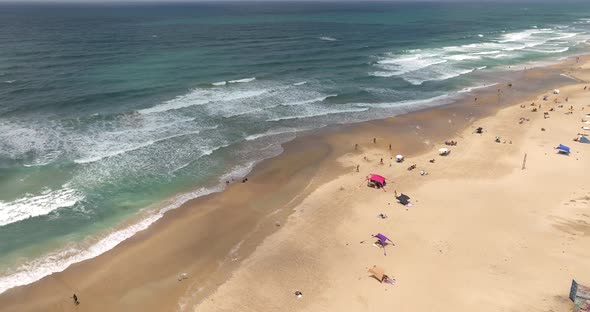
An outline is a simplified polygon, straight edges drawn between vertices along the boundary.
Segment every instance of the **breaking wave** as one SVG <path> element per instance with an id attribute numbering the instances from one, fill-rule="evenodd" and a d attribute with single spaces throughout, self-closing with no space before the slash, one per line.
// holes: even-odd
<path id="1" fill-rule="evenodd" d="M 66 187 L 62 189 L 53 191 L 47 190 L 40 194 L 36 195 L 31 195 L 11 201 L 0 201 L 0 226 L 18 222 L 33 217 L 46 215 L 57 209 L 71 207 L 80 201 L 84 199 L 84 195 L 74 189 Z"/>
<path id="2" fill-rule="evenodd" d="M 372 65 L 378 69 L 368 74 L 379 77 L 399 77 L 416 86 L 428 81 L 438 81 L 450 79 L 470 73 L 482 67 L 482 63 L 487 65 L 490 60 L 526 57 L 530 53 L 555 54 L 567 52 L 573 46 L 590 39 L 587 33 L 571 28 L 557 26 L 553 28 L 533 28 L 515 32 L 501 34 L 497 38 L 486 37 L 483 42 L 441 47 L 437 48 L 406 50 L 400 53 L 391 53 L 378 57 L 378 61 Z"/>

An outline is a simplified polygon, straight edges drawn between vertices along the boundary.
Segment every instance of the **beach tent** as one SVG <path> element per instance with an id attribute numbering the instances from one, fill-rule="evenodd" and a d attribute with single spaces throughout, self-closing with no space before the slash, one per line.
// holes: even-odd
<path id="1" fill-rule="evenodd" d="M 404 156 L 402 155 L 396 155 L 396 161 L 398 162 L 402 162 L 404 160 Z"/>
<path id="2" fill-rule="evenodd" d="M 558 89 L 554 89 L 553 92 L 555 94 L 559 94 L 560 92 L 560 90 Z"/>
<path id="3" fill-rule="evenodd" d="M 384 269 L 376 266 L 374 266 L 368 270 L 368 272 L 382 283 L 385 275 L 385 273 Z"/>
<path id="4" fill-rule="evenodd" d="M 379 243 L 383 248 L 384 252 L 384 255 L 386 255 L 386 253 L 385 246 L 389 243 L 387 243 L 388 241 L 391 242 L 392 245 L 395 245 L 389 238 L 384 235 L 380 233 L 376 234 L 378 235 L 373 235 L 373 237 L 377 238 Z"/>
<path id="5" fill-rule="evenodd" d="M 566 154 L 570 154 L 570 148 L 564 145 L 561 144 L 554 149 L 557 149 L 558 151 L 558 153 Z"/>
<path id="6" fill-rule="evenodd" d="M 582 143 L 586 143 L 586 144 L 590 143 L 590 139 L 589 139 L 585 136 L 580 136 L 578 140 L 578 142 Z"/>
<path id="7" fill-rule="evenodd" d="M 396 197 L 396 198 L 401 204 L 405 205 L 409 204 L 409 201 L 410 197 L 402 193 L 401 195 Z"/>
<path id="8" fill-rule="evenodd" d="M 383 176 L 375 174 L 371 174 L 369 177 L 369 180 L 381 183 L 381 184 L 385 185 L 385 180 L 386 180 Z"/>
<path id="9" fill-rule="evenodd" d="M 386 182 L 386 178 L 380 175 L 374 174 L 370 174 L 366 179 L 368 180 L 368 184 L 366 184 L 370 187 L 375 187 L 383 189 L 385 191 L 384 186 L 385 188 Z"/>

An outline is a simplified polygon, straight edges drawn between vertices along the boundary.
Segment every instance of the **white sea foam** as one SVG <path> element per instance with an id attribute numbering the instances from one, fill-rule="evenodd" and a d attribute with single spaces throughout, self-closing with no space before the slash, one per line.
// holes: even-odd
<path id="1" fill-rule="evenodd" d="M 337 95 L 335 94 L 331 94 L 333 95 L 328 95 L 310 99 L 306 100 L 289 102 L 283 104 L 281 104 L 286 106 L 299 105 L 308 104 L 317 102 L 321 102 L 331 97 L 336 97 Z"/>
<path id="2" fill-rule="evenodd" d="M 559 74 L 562 76 L 570 79 L 575 81 L 579 81 L 579 79 L 564 73 L 561 73 L 563 74 Z"/>
<path id="3" fill-rule="evenodd" d="M 256 162 L 251 162 L 244 165 L 236 167 L 228 173 L 222 176 L 218 185 L 208 188 L 203 188 L 187 193 L 180 195 L 169 201 L 161 208 L 149 211 L 146 216 L 138 222 L 124 228 L 112 232 L 105 235 L 87 248 L 83 248 L 78 246 L 69 246 L 61 250 L 50 253 L 38 259 L 31 260 L 10 271 L 0 273 L 0 293 L 14 287 L 29 284 L 55 272 L 61 272 L 73 264 L 96 257 L 105 252 L 115 247 L 122 242 L 137 233 L 146 229 L 163 216 L 165 212 L 178 207 L 190 200 L 223 190 L 222 181 L 229 179 L 231 177 L 241 177 L 247 175 L 253 167 Z"/>
<path id="4" fill-rule="evenodd" d="M 11 84 L 17 81 L 15 80 L 7 80 L 5 81 L 4 82 L 4 83 Z"/>
<path id="5" fill-rule="evenodd" d="M 410 83 L 414 85 L 421 85 L 426 82 L 431 81 L 440 81 L 449 79 L 461 76 L 473 72 L 478 68 L 472 68 L 470 69 L 449 69 L 429 75 L 424 75 L 427 77 L 420 77 L 422 76 L 414 77 L 404 77 L 403 79 Z"/>
<path id="6" fill-rule="evenodd" d="M 565 48 L 547 49 L 530 49 L 528 50 L 534 52 L 545 53 L 550 54 L 567 52 L 569 49 L 569 47 L 563 47 Z"/>
<path id="7" fill-rule="evenodd" d="M 457 92 L 461 93 L 466 93 L 470 92 L 474 90 L 491 87 L 496 85 L 499 83 L 494 83 L 485 85 L 478 86 L 466 87 Z"/>
<path id="8" fill-rule="evenodd" d="M 500 42 L 519 42 L 523 41 L 523 39 L 531 37 L 534 34 L 539 33 L 542 31 L 536 29 L 530 29 L 522 31 L 511 33 L 509 33 L 502 35 L 502 39 L 498 41 Z"/>
<path id="9" fill-rule="evenodd" d="M 472 53 L 475 55 L 489 55 L 498 54 L 502 52 L 498 50 L 494 50 L 490 51 L 485 51 Z"/>
<path id="10" fill-rule="evenodd" d="M 478 60 L 482 58 L 479 56 L 472 55 L 466 54 L 458 54 L 460 55 L 456 55 L 446 56 L 445 58 L 456 61 L 471 60 Z"/>
<path id="11" fill-rule="evenodd" d="M 66 186 L 63 189 L 55 190 L 56 191 L 47 190 L 40 194 L 36 195 L 30 195 L 11 201 L 0 201 L 0 226 L 21 221 L 33 217 L 46 215 L 57 209 L 71 207 L 84 198 L 84 196 L 79 192 Z"/>
<path id="12" fill-rule="evenodd" d="M 555 53 L 563 53 L 581 40 L 585 42 L 587 39 L 580 31 L 565 27 L 556 28 L 534 28 L 500 34 L 498 38 L 490 38 L 485 42 L 472 43 L 438 48 L 409 50 L 395 54 L 387 54 L 373 65 L 379 69 L 368 74 L 373 76 L 386 77 L 398 76 L 414 84 L 420 84 L 425 81 L 432 80 L 450 79 L 457 76 L 453 74 L 447 72 L 466 74 L 472 71 L 463 68 L 474 66 L 473 62 L 485 58 L 501 58 L 518 57 L 528 52 Z"/>
<path id="13" fill-rule="evenodd" d="M 257 79 L 254 77 L 250 77 L 252 78 L 247 78 L 235 80 L 230 80 L 226 82 L 230 83 L 244 83 L 251 82 Z"/>
<path id="14" fill-rule="evenodd" d="M 327 36 L 323 36 L 318 38 L 321 40 L 326 41 L 337 41 L 337 39 L 332 37 Z"/>
<path id="15" fill-rule="evenodd" d="M 510 55 L 502 53 L 500 54 L 498 54 L 491 57 L 493 58 L 497 58 L 495 59 L 501 58 L 505 58 L 510 57 Z"/>
<path id="16" fill-rule="evenodd" d="M 415 55 L 399 57 L 397 56 L 386 57 L 386 58 L 377 62 L 378 66 L 383 69 L 391 75 L 389 76 L 395 76 L 404 74 L 419 70 L 433 65 L 441 64 L 447 62 L 447 60 L 434 58 L 436 56 L 432 54 L 417 53 Z M 383 73 L 382 76 L 386 76 Z"/>
<path id="17" fill-rule="evenodd" d="M 425 99 L 414 100 L 410 100 L 394 102 L 367 103 L 358 103 L 354 104 L 355 107 L 368 108 L 389 108 L 420 109 L 437 105 L 447 104 L 451 102 L 454 98 L 453 94 L 444 94 Z"/>
<path id="18" fill-rule="evenodd" d="M 173 99 L 152 107 L 140 110 L 139 113 L 146 114 L 158 113 L 185 108 L 197 105 L 202 105 L 213 102 L 221 102 L 242 99 L 259 96 L 267 92 L 265 89 L 257 90 L 233 90 L 229 89 L 219 90 L 222 88 L 214 88 L 210 89 L 196 89 L 184 95 L 179 96 Z"/>
<path id="19" fill-rule="evenodd" d="M 261 138 L 271 136 L 285 134 L 290 134 L 298 132 L 307 130 L 311 130 L 313 128 L 280 128 L 272 130 L 263 133 L 255 134 L 246 137 L 245 140 L 250 141 L 252 141 Z"/>
<path id="20" fill-rule="evenodd" d="M 221 81 L 219 82 L 215 82 L 211 84 L 214 86 L 223 86 L 227 84 L 227 82 L 225 81 Z"/>
<path id="21" fill-rule="evenodd" d="M 303 82 L 299 82 L 292 84 L 295 86 L 299 86 L 303 85 L 307 83 L 307 81 L 301 81 Z"/>
<path id="22" fill-rule="evenodd" d="M 314 112 L 304 114 L 284 116 L 273 118 L 267 119 L 267 121 L 272 122 L 287 120 L 300 119 L 310 118 L 336 114 L 350 113 L 359 112 L 363 112 L 368 110 L 368 108 L 350 108 L 346 109 L 333 109 Z"/>
<path id="23" fill-rule="evenodd" d="M 91 156 L 74 160 L 75 163 L 82 164 L 90 163 L 102 160 L 108 158 L 116 156 L 133 151 L 149 146 L 155 143 L 155 141 L 149 141 L 143 143 L 125 148 L 120 149 L 111 151 L 105 151 L 96 155 Z"/>
<path id="24" fill-rule="evenodd" d="M 98 161 L 130 152 L 144 148 L 157 143 L 176 138 L 181 137 L 188 135 L 195 135 L 200 133 L 203 129 L 199 130 L 193 131 L 172 135 L 163 137 L 134 145 L 128 146 L 130 147 L 114 150 L 109 150 L 97 153 L 91 156 L 74 160 L 75 163 L 82 164 L 90 163 Z M 217 127 L 207 128 L 208 129 L 214 129 Z"/>

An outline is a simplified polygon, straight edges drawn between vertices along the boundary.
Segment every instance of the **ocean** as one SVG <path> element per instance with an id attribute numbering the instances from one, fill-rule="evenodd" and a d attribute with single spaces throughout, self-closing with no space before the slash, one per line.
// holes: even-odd
<path id="1" fill-rule="evenodd" d="M 384 118 L 415 110 L 447 104 L 476 88 L 491 85 L 507 71 L 552 62 L 587 51 L 590 37 L 590 3 L 502 3 L 389 3 L 385 2 L 331 3 L 206 2 L 189 4 L 0 4 L 0 293 L 14 286 L 27 284 L 75 263 L 101 254 L 160 218 L 163 213 L 193 198 L 222 190 L 225 182 L 245 176 L 255 163 L 281 153 L 280 144 L 294 138 L 298 132 L 327 126 Z"/>

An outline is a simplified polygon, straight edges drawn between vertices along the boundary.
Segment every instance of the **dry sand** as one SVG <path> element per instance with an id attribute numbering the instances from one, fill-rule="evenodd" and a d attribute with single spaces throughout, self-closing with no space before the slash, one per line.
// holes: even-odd
<path id="1" fill-rule="evenodd" d="M 269 237 L 229 280 L 194 311 L 407 311 L 426 310 L 449 311 L 570 311 L 572 306 L 567 297 L 572 278 L 590 285 L 590 145 L 571 141 L 580 130 L 581 118 L 590 111 L 590 92 L 584 92 L 580 83 L 562 89 L 559 99 L 570 98 L 562 109 L 552 102 L 555 96 L 551 95 L 547 101 L 536 100 L 543 105 L 540 112 L 532 112 L 528 101 L 526 108 L 515 106 L 501 110 L 494 116 L 479 120 L 454 139 L 460 142 L 447 157 L 438 156 L 435 149 L 423 155 L 407 159 L 403 164 L 380 165 L 378 159 L 385 154 L 382 149 L 366 149 L 360 154 L 350 154 L 338 159 L 351 172 L 318 188 L 299 205 L 283 230 Z M 388 192 L 367 188 L 362 180 L 368 173 L 380 173 L 395 180 L 387 188 Z M 385 268 L 388 275 L 397 279 L 396 285 L 380 284 L 366 272 L 373 264 Z M 388 256 L 372 245 L 371 235 L 379 232 L 388 235 L 397 245 L 388 247 Z M 394 189 L 410 195 L 415 206 L 408 208 L 396 203 L 392 193 Z M 558 155 L 553 148 L 561 142 L 573 148 L 570 156 Z M 472 132 L 479 125 L 486 131 L 481 136 Z M 556 108 L 545 120 L 542 114 L 551 107 Z M 353 172 L 357 163 L 363 163 L 361 173 Z M 573 115 L 566 115 L 568 105 L 574 105 Z M 388 220 L 376 218 L 379 213 L 388 214 Z M 405 168 L 417 163 L 417 169 L 409 172 Z M 299 300 L 293 294 L 297 290 L 304 292 Z M 505 143 L 495 143 L 495 136 L 500 136 Z M 430 173 L 426 176 L 419 175 L 421 168 Z M 518 124 L 520 116 L 531 120 Z M 526 170 L 521 168 L 526 153 Z M 365 163 L 362 156 L 367 156 L 372 162 Z M 436 159 L 434 165 L 427 160 Z"/>
<path id="2" fill-rule="evenodd" d="M 558 77 L 557 69 L 524 71 L 512 89 L 502 84 L 499 97 L 495 88 L 482 92 L 477 103 L 463 103 L 342 129 L 338 128 L 288 144 L 284 154 L 257 167 L 245 184 L 237 183 L 223 193 L 201 198 L 169 213 L 153 226 L 99 257 L 75 265 L 32 284 L 7 291 L 0 295 L 0 311 L 313 311 L 435 310 L 449 311 L 519 311 L 531 309 L 567 311 L 572 307 L 566 299 L 572 277 L 590 285 L 590 205 L 590 145 L 570 141 L 581 129 L 581 117 L 590 111 L 590 94 L 579 82 L 562 88 L 559 100 L 570 99 L 562 109 L 553 103 L 554 94 L 546 101 L 540 100 L 545 93 L 536 96 L 543 109 L 533 113 L 529 101 L 496 111 L 499 106 L 530 97 L 530 84 L 543 88 L 548 70 Z M 364 176 L 376 172 L 393 179 L 385 192 L 365 187 Z M 365 271 L 374 264 L 382 267 L 398 282 L 394 285 L 381 285 Z M 388 254 L 373 246 L 371 235 L 380 232 L 389 236 L 397 245 L 388 247 Z M 590 79 L 590 70 L 568 64 L 565 72 L 582 80 Z M 446 138 L 460 142 L 447 157 L 438 156 L 436 152 Z M 409 209 L 397 203 L 393 196 L 393 189 L 411 195 L 414 206 Z M 573 147 L 571 156 L 558 155 L 552 147 L 560 143 Z M 404 164 L 393 163 L 392 157 L 400 152 L 408 156 Z M 69 297 L 75 291 L 82 303 L 75 307 Z M 485 127 L 482 136 L 472 133 L 477 126 Z M 176 281 L 180 272 L 188 272 L 187 280 Z M 298 289 L 304 293 L 299 300 L 292 294 Z M 527 153 L 526 170 L 522 170 L 523 154 Z M 376 217 L 380 212 L 390 216 L 385 220 Z M 542 112 L 555 108 L 545 120 Z M 412 164 L 418 165 L 416 171 L 405 170 Z M 531 119 L 519 125 L 520 116 Z M 506 143 L 493 142 L 497 135 Z M 358 151 L 352 150 L 355 143 L 361 144 Z M 421 177 L 419 170 L 426 170 L 429 174 Z M 576 108 L 566 116 L 570 104 Z"/>

